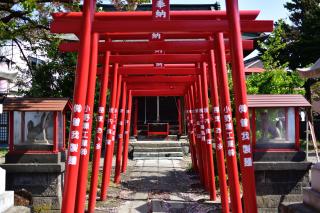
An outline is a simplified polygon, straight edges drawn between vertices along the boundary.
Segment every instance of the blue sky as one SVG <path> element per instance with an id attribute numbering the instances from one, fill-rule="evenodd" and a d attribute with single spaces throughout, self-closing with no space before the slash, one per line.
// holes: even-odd
<path id="1" fill-rule="evenodd" d="M 288 2 L 288 0 L 239 0 L 239 8 L 245 10 L 250 10 L 257 9 L 261 10 L 260 14 L 258 18 L 258 19 L 263 20 L 263 19 L 268 20 L 272 20 L 276 21 L 281 18 L 285 19 L 289 16 L 287 11 L 283 6 L 285 2 Z M 215 3 L 217 1 L 216 0 L 170 0 L 171 5 L 172 4 L 202 4 Z M 220 3 L 223 10 L 225 9 L 225 0 L 218 0 L 219 4 Z"/>

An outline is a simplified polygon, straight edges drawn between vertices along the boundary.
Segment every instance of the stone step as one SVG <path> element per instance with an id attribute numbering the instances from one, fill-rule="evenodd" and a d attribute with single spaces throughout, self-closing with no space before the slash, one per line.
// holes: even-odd
<path id="1" fill-rule="evenodd" d="M 136 148 L 137 147 L 147 147 L 151 148 L 158 147 L 177 147 L 181 146 L 181 143 L 176 141 L 155 141 L 149 140 L 151 141 L 140 141 L 129 143 Z"/>
<path id="2" fill-rule="evenodd" d="M 312 189 L 316 190 L 316 191 L 320 192 L 320 163 L 316 163 L 318 164 L 313 165 L 311 171 L 311 185 Z"/>
<path id="3" fill-rule="evenodd" d="M 154 158 L 161 157 L 183 157 L 183 153 L 181 152 L 168 152 L 164 153 L 158 152 L 134 152 L 133 155 L 134 159 L 136 159 L 136 157 L 156 157 Z"/>
<path id="4" fill-rule="evenodd" d="M 268 162 L 281 161 L 286 161 L 301 162 L 305 160 L 306 156 L 305 152 L 301 151 L 293 151 L 291 152 L 284 152 L 279 155 L 279 152 L 255 152 L 254 155 L 254 161 Z"/>
<path id="5" fill-rule="evenodd" d="M 280 203 L 279 210 L 278 212 L 277 209 L 273 212 L 288 213 L 319 213 L 316 210 L 306 205 L 301 202 L 297 202 L 291 203 L 285 202 L 281 204 Z M 263 212 L 271 212 L 269 211 L 260 211 Z M 259 210 L 261 209 L 258 209 L 259 213 L 260 212 Z"/>
<path id="6" fill-rule="evenodd" d="M 320 212 L 320 192 L 317 191 L 310 188 L 306 188 L 304 189 L 303 190 L 303 203 L 313 208 L 319 212 Z"/>
<path id="7" fill-rule="evenodd" d="M 158 199 L 154 199 L 151 201 L 152 205 L 152 212 L 155 213 L 159 213 L 166 212 L 167 209 L 164 207 L 162 203 L 164 201 L 162 201 Z"/>
<path id="8" fill-rule="evenodd" d="M 5 162 L 8 163 L 55 163 L 64 162 L 66 157 L 66 153 L 64 152 L 59 152 L 57 153 L 50 153 L 40 154 L 34 153 L 30 154 L 22 153 L 7 154 L 5 158 Z"/>
<path id="9" fill-rule="evenodd" d="M 156 160 L 154 159 L 159 160 L 181 160 L 184 158 L 182 157 L 134 157 L 133 161 L 134 160 Z"/>
<path id="10" fill-rule="evenodd" d="M 177 146 L 179 147 L 152 147 L 154 148 L 148 147 L 136 147 L 134 148 L 134 152 L 182 152 L 182 150 L 181 146 Z"/>

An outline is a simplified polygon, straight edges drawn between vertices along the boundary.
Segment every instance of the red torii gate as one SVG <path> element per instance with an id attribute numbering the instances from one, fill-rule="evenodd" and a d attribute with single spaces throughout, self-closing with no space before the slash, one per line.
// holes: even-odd
<path id="1" fill-rule="evenodd" d="M 213 41 L 205 41 L 207 40 L 199 41 L 182 41 L 176 40 L 178 41 L 151 41 L 147 42 L 143 41 L 118 42 L 99 42 L 99 52 L 104 52 L 108 51 L 115 52 L 121 54 L 126 53 L 130 54 L 135 53 L 142 53 L 140 52 L 149 53 L 154 53 L 154 51 L 159 50 L 170 53 L 183 53 L 188 52 L 186 53 L 202 52 L 209 51 L 213 45 Z M 63 52 L 77 52 L 79 49 L 79 42 L 64 42 L 59 45 L 59 50 Z M 242 40 L 243 50 L 253 50 L 253 40 Z M 225 43 L 226 49 L 230 49 L 229 39 Z"/>
<path id="2" fill-rule="evenodd" d="M 209 127 L 210 125 L 209 118 L 206 70 L 205 62 L 209 62 L 210 68 L 209 76 L 211 81 L 211 89 L 216 96 L 212 95 L 214 105 L 213 109 L 215 129 L 218 130 L 220 122 L 219 116 L 220 110 L 216 99 L 218 89 L 221 101 L 220 106 L 223 111 L 224 142 L 227 147 L 227 167 L 230 180 L 232 211 L 237 212 L 242 212 L 240 199 L 239 186 L 232 125 L 230 119 L 232 120 L 229 96 L 227 88 L 225 60 L 225 50 L 222 32 L 228 32 L 233 66 L 232 72 L 235 92 L 238 138 L 241 158 L 240 162 L 243 179 L 244 200 L 246 212 L 256 212 L 255 188 L 249 136 L 248 114 L 246 102 L 246 91 L 244 81 L 240 27 L 245 32 L 269 31 L 273 25 L 271 21 L 253 21 L 258 13 L 245 15 L 248 20 L 240 21 L 237 0 L 226 0 L 227 12 L 217 13 L 218 20 L 213 20 L 211 13 L 210 16 L 211 20 L 206 20 L 209 14 L 204 15 L 194 11 L 191 20 L 186 18 L 190 14 L 168 21 L 153 21 L 145 19 L 145 15 L 132 19 L 134 15 L 124 14 L 116 18 L 116 13 L 110 16 L 115 19 L 105 18 L 101 12 L 94 15 L 95 1 L 84 0 L 83 14 L 79 14 L 77 20 L 68 20 L 68 15 L 56 16 L 51 28 L 53 32 L 64 33 L 69 32 L 79 34 L 80 38 L 78 65 L 76 76 L 74 96 L 74 107 L 72 115 L 72 120 L 66 178 L 62 212 L 73 212 L 75 207 L 75 197 L 77 197 L 76 212 L 83 212 L 84 199 L 83 192 L 88 160 L 84 154 L 88 151 L 87 146 L 84 142 L 85 137 L 90 139 L 86 132 L 90 132 L 91 128 L 92 107 L 95 81 L 98 63 L 104 64 L 101 81 L 103 86 L 100 93 L 99 116 L 104 116 L 105 96 L 107 88 L 110 63 L 114 63 L 114 70 L 112 84 L 112 93 L 110 105 L 107 143 L 113 145 L 116 127 L 114 120 L 117 120 L 122 79 L 122 75 L 118 75 L 118 64 L 136 64 L 161 62 L 166 63 L 202 63 L 201 68 L 202 72 L 188 89 L 178 90 L 176 94 L 170 90 L 152 90 L 152 95 L 174 95 L 185 96 L 190 111 L 193 107 L 198 122 L 206 125 L 204 140 L 211 146 Z M 181 38 L 197 38 L 202 37 L 207 38 L 214 32 L 214 44 L 215 50 L 209 54 L 169 54 L 145 56 L 135 55 L 112 55 L 107 51 L 101 60 L 97 58 L 99 33 L 104 34 L 106 39 L 126 37 L 130 39 L 139 38 L 147 38 L 146 32 L 164 32 L 167 38 L 174 35 Z M 128 90 L 130 101 L 132 95 L 147 95 L 151 90 Z M 95 158 L 97 161 L 99 155 L 98 151 L 101 147 L 101 139 L 97 133 L 95 144 Z M 82 161 L 78 179 L 78 192 L 76 193 L 77 184 L 71 182 L 77 180 L 80 153 L 78 147 L 82 138 L 82 143 L 80 164 Z M 203 183 L 208 189 L 208 181 L 204 182 L 207 170 L 206 166 L 199 170 Z M 200 146 L 198 157 L 206 157 L 207 146 Z M 214 73 L 215 66 L 217 70 L 217 78 L 220 78 L 222 86 L 217 88 Z M 215 131 L 216 147 L 223 147 L 217 141 L 221 140 L 219 136 L 219 131 Z M 107 149 L 106 158 L 112 157 L 113 146 Z M 124 77 L 123 85 L 128 84 L 133 77 Z M 223 200 L 224 211 L 229 211 L 224 198 Z M 197 125 L 197 133 L 201 133 L 202 125 Z M 107 173 L 104 180 L 110 176 L 110 169 L 106 168 Z M 106 191 L 102 190 L 102 198 L 106 196 Z M 200 159 L 197 166 L 203 166 Z M 90 58 L 90 76 L 88 71 Z M 104 124 L 98 119 L 98 125 Z M 221 157 L 222 150 L 217 156 Z M 63 17 L 59 21 L 57 17 Z M 129 35 L 133 32 L 139 33 Z M 91 56 L 88 54 L 91 49 Z M 223 94 L 227 95 L 222 98 Z"/>

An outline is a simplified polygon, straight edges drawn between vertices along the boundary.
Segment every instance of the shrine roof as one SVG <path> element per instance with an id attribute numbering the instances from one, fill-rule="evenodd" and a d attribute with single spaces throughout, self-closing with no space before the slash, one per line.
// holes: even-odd
<path id="1" fill-rule="evenodd" d="M 3 103 L 3 110 L 6 111 L 60 111 L 71 110 L 72 105 L 69 99 L 67 98 L 20 98 L 6 97 Z"/>
<path id="2" fill-rule="evenodd" d="M 261 94 L 257 95 L 248 95 L 247 97 L 248 103 L 248 107 L 252 107 L 250 108 L 257 107 L 309 107 L 312 105 L 303 97 L 305 96 L 294 94 L 283 94 L 277 95 L 267 94 L 259 95 Z"/>
<path id="3" fill-rule="evenodd" d="M 320 76 L 320 57 L 315 63 L 313 66 L 306 68 L 299 68 L 297 69 L 299 74 L 300 74 L 301 77 L 310 78 L 319 78 Z"/>

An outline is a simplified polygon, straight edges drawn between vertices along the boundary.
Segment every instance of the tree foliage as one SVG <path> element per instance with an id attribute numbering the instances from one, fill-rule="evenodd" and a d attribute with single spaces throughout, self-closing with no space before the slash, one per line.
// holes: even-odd
<path id="1" fill-rule="evenodd" d="M 20 50 L 23 60 L 27 63 L 27 68 L 17 67 L 20 72 L 17 82 L 20 94 L 35 97 L 72 97 L 75 67 L 76 69 L 76 54 L 68 53 L 59 53 L 58 46 L 61 40 L 58 36 L 50 33 L 49 28 L 49 24 L 51 20 L 51 13 L 55 12 L 79 11 L 81 6 L 78 1 L 71 3 L 60 3 L 69 1 L 49 0 L 1 0 L 0 5 L 0 46 L 11 40 Z M 118 10 L 132 10 L 134 6 L 138 4 L 150 2 L 150 0 L 110 0 Z M 45 63 L 34 65 L 30 60 L 25 50 L 31 51 L 35 55 L 46 58 Z"/>
<path id="2" fill-rule="evenodd" d="M 288 66 L 288 62 L 284 63 L 281 62 L 280 59 L 282 51 L 286 49 L 287 45 L 284 41 L 284 26 L 285 24 L 281 19 L 276 25 L 275 29 L 269 36 L 267 40 L 259 43 L 261 53 L 260 58 L 264 64 L 265 72 L 250 75 L 246 80 L 248 94 L 304 94 L 303 86 L 305 82 L 301 79 L 296 71 L 287 71 L 286 68 Z"/>
<path id="3" fill-rule="evenodd" d="M 289 67 L 293 70 L 299 67 L 305 67 L 316 61 L 320 56 L 320 13 L 320 0 L 291 0 L 284 5 L 289 12 L 290 13 L 289 18 L 292 23 L 284 25 L 284 34 L 283 38 L 287 44 L 286 48 L 281 52 L 281 56 L 280 60 L 284 63 L 288 62 Z"/>
<path id="4" fill-rule="evenodd" d="M 284 41 L 284 37 L 285 33 L 284 30 L 284 26 L 285 24 L 283 20 L 279 20 L 275 25 L 275 29 L 273 31 L 269 36 L 267 40 L 262 42 L 258 41 L 260 53 L 261 52 L 264 54 L 261 54 L 260 58 L 264 64 L 264 68 L 270 71 L 271 70 L 277 68 L 285 68 L 288 66 L 288 62 L 281 62 L 280 57 L 281 59 L 282 52 L 287 46 L 286 42 Z"/>
<path id="5" fill-rule="evenodd" d="M 296 72 L 289 72 L 282 69 L 275 69 L 273 70 L 267 71 L 257 74 L 250 75 L 247 79 L 247 90 L 248 94 L 304 94 L 304 91 L 302 87 L 305 82 L 301 79 Z"/>
<path id="6" fill-rule="evenodd" d="M 18 39 L 30 42 L 30 48 L 35 48 L 38 46 L 36 44 L 43 40 L 50 41 L 49 32 L 49 23 L 51 19 L 51 13 L 54 12 L 63 11 L 71 9 L 73 10 L 77 10 L 78 4 L 57 3 L 53 0 L 1 0 L 0 5 L 0 43 L 11 39 L 13 40 Z"/>
<path id="7" fill-rule="evenodd" d="M 76 11 L 80 9 L 78 3 L 60 3 L 54 0 L 2 0 L 0 3 L 0 46 L 10 41 L 19 48 L 23 59 L 28 67 L 18 66 L 20 73 L 18 77 L 17 84 L 19 88 L 19 93 L 36 97 L 50 97 L 65 96 L 70 97 L 70 84 L 73 85 L 73 74 L 75 67 L 75 61 L 76 59 L 74 54 L 63 54 L 58 52 L 58 44 L 61 39 L 57 36 L 50 33 L 49 28 L 49 24 L 51 20 L 51 13 L 55 12 L 72 10 Z M 31 62 L 32 58 L 28 57 L 29 53 L 46 59 L 45 63 L 35 65 Z"/>
<path id="8" fill-rule="evenodd" d="M 77 57 L 77 53 L 62 53 L 58 51 L 58 44 L 60 43 L 60 39 L 52 38 L 51 42 L 44 46 L 44 50 L 47 54 L 49 61 L 43 64 L 32 66 L 31 79 L 32 77 L 31 87 L 26 91 L 24 91 L 26 95 L 33 97 L 72 97 L 73 93 L 73 86 L 74 82 L 75 72 Z"/>
<path id="9" fill-rule="evenodd" d="M 116 9 L 122 11 L 120 10 L 132 11 L 136 9 L 137 5 L 144 3 L 149 3 L 152 1 L 150 0 L 111 0 L 112 3 Z"/>
<path id="10" fill-rule="evenodd" d="M 285 8 L 289 11 L 290 15 L 289 17 L 292 24 L 287 24 L 285 29 L 286 35 L 286 41 L 288 45 L 283 54 L 283 59 L 289 62 L 289 67 L 294 70 L 299 67 L 306 67 L 315 62 L 320 56 L 320 11 L 320 0 L 292 0 L 285 4 Z M 306 91 L 306 98 L 310 101 L 317 91 L 317 90 L 312 89 L 312 85 L 317 82 L 319 82 L 319 79 L 307 79 L 305 82 L 304 87 Z"/>

